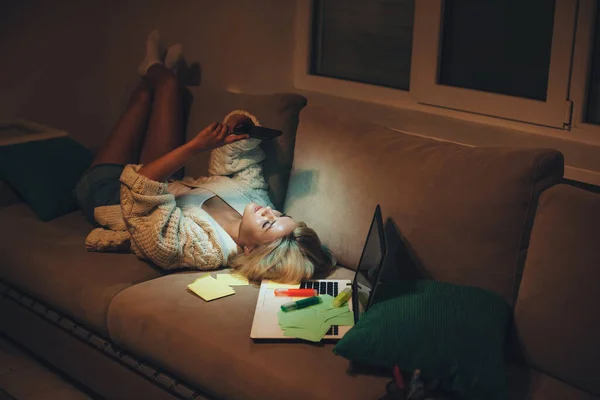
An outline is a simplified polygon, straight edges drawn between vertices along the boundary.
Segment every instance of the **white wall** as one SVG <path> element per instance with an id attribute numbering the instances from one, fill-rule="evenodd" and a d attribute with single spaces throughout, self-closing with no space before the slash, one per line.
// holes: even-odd
<path id="1" fill-rule="evenodd" d="M 295 1 L 267 0 L 179 0 L 175 1 L 161 0 L 88 0 L 79 2 L 64 0 L 40 0 L 22 1 L 0 0 L 0 47 L 4 53 L 0 62 L 0 118 L 24 117 L 68 132 L 86 145 L 97 145 L 108 132 L 126 103 L 129 91 L 136 85 L 138 64 L 143 56 L 145 37 L 154 28 L 158 28 L 167 43 L 182 42 L 187 60 L 201 63 L 201 86 L 253 92 L 269 92 L 293 89 L 291 76 L 294 32 Z"/>

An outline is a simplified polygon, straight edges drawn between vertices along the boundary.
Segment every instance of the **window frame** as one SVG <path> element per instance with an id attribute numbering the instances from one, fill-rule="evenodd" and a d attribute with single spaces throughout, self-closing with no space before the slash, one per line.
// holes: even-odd
<path id="1" fill-rule="evenodd" d="M 371 84 L 315 75 L 310 74 L 312 34 L 313 30 L 313 17 L 312 13 L 314 0 L 299 0 L 297 4 L 296 27 L 296 45 L 294 53 L 294 86 L 301 89 L 369 102 L 400 107 L 410 105 L 415 102 L 408 90 L 390 88 Z"/>
<path id="2" fill-rule="evenodd" d="M 592 66 L 591 62 L 593 50 L 597 7 L 598 7 L 596 0 L 579 0 L 579 6 L 577 22 L 577 26 L 573 54 L 573 63 L 569 99 L 573 104 L 572 124 L 571 129 L 572 133 L 586 141 L 597 144 L 600 140 L 600 125 L 590 123 L 585 121 L 585 116 L 587 104 L 588 90 L 588 83 Z"/>
<path id="3" fill-rule="evenodd" d="M 600 126 L 583 122 L 584 108 L 587 98 L 587 81 L 590 68 L 591 48 L 593 44 L 595 0 L 578 0 L 576 28 L 572 52 L 569 90 L 564 99 L 564 105 L 561 113 L 564 125 L 557 127 L 511 119 L 504 116 L 498 116 L 461 110 L 454 107 L 440 107 L 427 103 L 419 102 L 415 95 L 413 76 L 418 69 L 414 61 L 416 51 L 417 55 L 421 44 L 417 42 L 417 35 L 413 34 L 411 73 L 411 85 L 409 91 L 326 77 L 310 75 L 313 0 L 298 0 L 296 4 L 295 37 L 296 41 L 293 56 L 293 85 L 297 90 L 317 93 L 399 108 L 408 109 L 481 123 L 493 126 L 499 126 L 519 131 L 575 141 L 600 146 Z M 415 14 L 424 4 L 441 3 L 441 0 L 418 0 L 415 5 Z M 567 113 L 572 110 L 571 124 L 564 124 L 568 118 Z M 418 29 L 416 20 L 414 30 Z"/>
<path id="4" fill-rule="evenodd" d="M 559 128 L 564 128 L 570 117 L 567 112 L 571 104 L 567 103 L 570 77 L 572 48 L 575 31 L 577 4 L 571 0 L 556 0 L 547 95 L 546 101 L 542 101 L 513 96 L 438 84 L 439 60 L 441 50 L 444 0 L 419 0 L 415 6 L 415 22 L 414 41 L 419 43 L 419 46 L 414 46 L 411 69 L 411 92 L 420 103 L 464 111 Z M 557 37 L 562 39 L 557 42 Z"/>

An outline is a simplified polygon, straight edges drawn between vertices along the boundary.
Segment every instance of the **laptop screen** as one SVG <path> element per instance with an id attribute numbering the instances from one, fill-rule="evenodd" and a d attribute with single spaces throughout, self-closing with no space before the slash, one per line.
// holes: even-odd
<path id="1" fill-rule="evenodd" d="M 359 319 L 360 315 L 371 305 L 374 293 L 374 289 L 377 285 L 385 252 L 385 242 L 383 230 L 383 222 L 379 204 L 376 208 L 357 269 L 353 283 L 353 295 L 352 297 L 355 322 Z"/>

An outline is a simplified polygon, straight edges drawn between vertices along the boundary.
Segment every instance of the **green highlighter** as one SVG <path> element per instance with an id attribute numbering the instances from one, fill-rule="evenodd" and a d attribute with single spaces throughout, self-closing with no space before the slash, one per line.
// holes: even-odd
<path id="1" fill-rule="evenodd" d="M 312 297 L 291 302 L 281 305 L 281 310 L 285 312 L 300 309 L 321 303 L 321 298 L 317 296 Z"/>

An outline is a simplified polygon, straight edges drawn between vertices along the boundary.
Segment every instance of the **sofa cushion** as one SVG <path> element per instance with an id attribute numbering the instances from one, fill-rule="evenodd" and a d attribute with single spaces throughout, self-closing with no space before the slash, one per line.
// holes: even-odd
<path id="1" fill-rule="evenodd" d="M 264 178 L 269 185 L 269 195 L 275 207 L 282 210 L 293 159 L 294 144 L 299 111 L 306 105 L 306 99 L 299 95 L 288 93 L 264 94 L 244 94 L 201 89 L 193 92 L 195 99 L 191 110 L 190 125 L 186 133 L 189 140 L 214 120 L 220 121 L 231 111 L 237 109 L 243 109 L 255 115 L 263 126 L 283 131 L 283 135 L 273 140 L 263 141 L 262 146 L 268 156 L 263 163 Z M 197 157 L 186 166 L 185 173 L 191 176 L 207 176 L 209 153 L 207 152 Z"/>
<path id="2" fill-rule="evenodd" d="M 600 195 L 567 185 L 561 185 L 551 188 L 542 194 L 531 236 L 531 242 L 515 312 L 515 324 L 524 354 L 532 365 L 552 376 L 600 396 L 600 322 L 597 307 L 600 302 L 600 253 L 598 240 L 600 236 Z"/>
<path id="3" fill-rule="evenodd" d="M 74 211 L 77 207 L 74 191 L 79 178 L 92 162 L 92 154 L 90 150 L 69 137 L 59 137 L 50 139 L 0 146 L 0 179 L 7 181 L 32 209 L 41 221 L 47 221 Z"/>
<path id="4" fill-rule="evenodd" d="M 24 202 L 0 210 L 1 229 L 0 234 L 0 280 L 12 285 L 101 334 L 107 335 L 106 324 L 106 313 L 112 297 L 121 290 L 137 282 L 161 276 L 161 272 L 130 254 L 112 254 L 90 253 L 85 250 L 85 236 L 92 229 L 80 212 L 73 212 L 49 222 L 41 222 Z"/>
<path id="5" fill-rule="evenodd" d="M 554 378 L 544 373 L 523 365 L 511 365 L 508 370 L 509 378 L 509 392 L 508 399 L 513 400 L 600 400 L 600 396 L 596 396 L 578 389 L 572 386 Z"/>
<path id="6" fill-rule="evenodd" d="M 333 344 L 314 344 L 293 342 L 275 343 L 255 343 L 249 337 L 259 289 L 253 286 L 235 287 L 235 295 L 208 302 L 190 293 L 185 287 L 203 273 L 179 273 L 139 284 L 123 291 L 116 296 L 109 310 L 109 329 L 111 339 L 122 346 L 215 397 L 231 400 L 248 399 L 361 399 L 374 399 L 383 396 L 388 378 L 365 375 L 351 376 L 347 373 L 348 361 L 332 353 Z M 346 271 L 337 277 L 352 278 L 353 272 Z"/>
<path id="7" fill-rule="evenodd" d="M 366 235 L 376 204 L 381 204 L 384 218 L 390 217 L 403 235 L 414 256 L 422 276 L 452 283 L 476 286 L 495 291 L 512 303 L 519 280 L 538 194 L 544 189 L 559 180 L 563 172 L 563 157 L 558 151 L 541 149 L 499 148 L 473 148 L 407 134 L 358 120 L 348 113 L 312 105 L 302 109 L 298 130 L 293 165 L 284 212 L 315 229 L 322 239 L 336 254 L 341 264 L 352 267 L 357 265 Z"/>
<path id="8" fill-rule="evenodd" d="M 342 355 L 352 361 L 391 369 L 395 364 L 408 373 L 420 368 L 422 377 L 428 381 L 439 379 L 440 388 L 454 391 L 468 398 L 493 400 L 507 398 L 506 365 L 504 359 L 504 343 L 505 333 L 511 310 L 503 298 L 496 294 L 482 289 L 428 280 L 403 280 L 392 282 L 385 282 L 378 287 L 377 301 L 363 314 L 358 322 L 335 346 L 334 353 Z"/>

